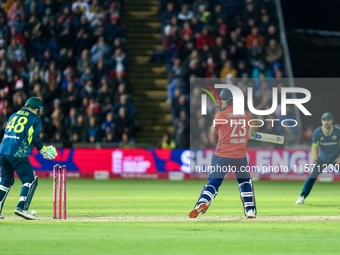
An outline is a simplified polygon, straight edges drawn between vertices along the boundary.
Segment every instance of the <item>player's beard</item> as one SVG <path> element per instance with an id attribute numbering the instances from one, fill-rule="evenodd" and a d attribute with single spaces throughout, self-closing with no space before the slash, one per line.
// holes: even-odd
<path id="1" fill-rule="evenodd" d="M 221 110 L 225 110 L 227 108 L 231 105 L 229 101 L 230 100 L 222 100 L 222 103 Z"/>

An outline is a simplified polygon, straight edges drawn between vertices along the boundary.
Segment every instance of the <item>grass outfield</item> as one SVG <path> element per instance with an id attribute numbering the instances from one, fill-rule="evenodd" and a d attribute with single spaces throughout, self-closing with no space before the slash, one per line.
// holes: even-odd
<path id="1" fill-rule="evenodd" d="M 245 219 L 236 181 L 224 181 L 218 195 L 206 214 L 200 216 L 196 219 L 189 219 L 187 215 L 194 205 L 205 181 L 194 181 L 172 182 L 164 180 L 110 180 L 104 181 L 69 179 L 67 184 L 68 200 L 68 220 L 52 220 L 52 179 L 41 179 L 30 209 L 37 210 L 37 221 L 26 221 L 14 215 L 14 210 L 18 200 L 21 186 L 17 179 L 7 198 L 3 212 L 6 218 L 0 221 L 1 236 L 0 241 L 0 254 L 111 254 L 195 254 L 199 253 L 210 254 L 339 254 L 340 218 L 340 183 L 317 183 L 303 206 L 294 204 L 303 186 L 303 182 L 274 182 L 260 181 L 254 183 L 259 217 L 255 219 Z"/>

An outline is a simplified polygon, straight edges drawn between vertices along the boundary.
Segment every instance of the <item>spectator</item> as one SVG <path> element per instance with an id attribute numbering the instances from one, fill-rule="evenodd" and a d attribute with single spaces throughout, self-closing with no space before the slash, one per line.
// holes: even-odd
<path id="1" fill-rule="evenodd" d="M 18 111 L 19 110 L 23 108 L 25 100 L 21 94 L 19 93 L 15 93 L 13 96 L 13 102 L 12 111 L 13 113 Z"/>
<path id="2" fill-rule="evenodd" d="M 3 60 L 1 61 L 0 72 L 2 72 L 6 73 L 7 77 L 8 84 L 9 83 L 11 83 L 13 78 L 13 71 L 8 65 L 6 60 Z"/>
<path id="3" fill-rule="evenodd" d="M 194 15 L 194 12 L 190 10 L 189 9 L 188 5 L 184 4 L 183 6 L 182 4 L 181 11 L 178 15 L 178 19 L 182 21 L 190 20 Z"/>
<path id="4" fill-rule="evenodd" d="M 263 61 L 262 60 L 258 62 L 258 66 L 255 66 L 252 72 L 252 79 L 253 77 L 255 81 L 256 80 L 260 78 L 260 74 L 262 73 L 263 74 L 265 78 L 272 78 L 271 71 L 267 69 Z M 259 88 L 258 86 L 257 89 Z"/>
<path id="5" fill-rule="evenodd" d="M 88 134 L 88 139 L 90 143 L 92 143 L 100 141 L 100 126 L 96 124 L 96 118 L 94 117 L 90 117 L 89 121 Z"/>
<path id="6" fill-rule="evenodd" d="M 174 79 L 182 78 L 184 74 L 184 71 L 182 66 L 180 66 L 181 62 L 181 60 L 177 58 L 175 59 L 174 60 L 173 65 L 171 69 L 169 70 L 168 74 L 168 78 L 170 82 Z"/>
<path id="7" fill-rule="evenodd" d="M 49 65 L 47 70 L 45 71 L 44 76 L 44 81 L 46 84 L 51 80 L 56 80 L 56 82 L 58 85 L 61 81 L 61 74 L 60 70 L 56 68 L 56 64 L 55 61 L 51 61 Z"/>
<path id="8" fill-rule="evenodd" d="M 94 26 L 92 28 L 94 32 L 93 35 L 95 40 L 98 40 L 99 37 L 104 36 L 105 36 L 105 28 L 103 22 L 103 20 L 102 19 L 98 19 L 97 24 Z"/>
<path id="9" fill-rule="evenodd" d="M 196 47 L 198 50 L 202 50 L 204 44 L 208 44 L 210 48 L 214 48 L 215 46 L 214 37 L 211 35 L 209 35 L 209 32 L 207 27 L 204 27 L 202 30 L 202 34 L 198 36 L 196 43 Z"/>
<path id="10" fill-rule="evenodd" d="M 85 16 L 87 20 L 90 24 L 91 27 L 93 27 L 97 24 L 99 19 L 103 19 L 105 18 L 105 14 L 101 11 L 99 6 L 97 5 L 95 5 L 91 11 L 85 11 L 83 15 L 85 15 Z"/>
<path id="11" fill-rule="evenodd" d="M 278 34 L 275 26 L 272 25 L 268 27 L 268 32 L 265 37 L 265 42 L 268 46 L 270 40 L 275 39 L 277 43 L 279 40 L 279 36 Z"/>
<path id="12" fill-rule="evenodd" d="M 186 113 L 188 111 L 184 108 L 180 110 L 180 117 L 174 120 L 175 124 L 174 125 L 174 133 L 175 141 L 177 145 L 177 148 L 188 148 L 189 144 L 189 140 L 188 140 L 190 128 L 189 127 L 189 120 Z"/>
<path id="13" fill-rule="evenodd" d="M 90 51 L 90 52 L 92 55 L 91 59 L 94 64 L 95 64 L 98 62 L 98 58 L 102 56 L 104 57 L 104 56 L 110 52 L 110 47 L 105 41 L 104 37 L 99 37 L 99 38 L 96 44 L 93 45 Z"/>
<path id="14" fill-rule="evenodd" d="M 244 16 L 244 20 L 247 20 L 252 19 L 257 23 L 259 21 L 259 17 L 258 13 L 259 13 L 255 8 L 253 4 L 247 4 L 246 9 Z"/>
<path id="15" fill-rule="evenodd" d="M 221 19 L 222 23 L 225 21 L 226 21 L 226 16 L 223 11 L 222 8 L 223 7 L 219 4 L 216 4 L 214 10 L 212 17 L 213 17 L 212 24 L 216 23 L 218 19 Z"/>
<path id="16" fill-rule="evenodd" d="M 17 13 L 14 20 L 11 24 L 11 26 L 10 24 L 11 29 L 16 29 L 14 30 L 18 31 L 18 36 L 20 32 L 21 34 L 25 25 L 24 21 L 22 20 L 22 16 Z M 23 39 L 22 35 L 20 34 L 22 39 Z M 21 40 L 20 43 L 23 43 Z"/>
<path id="17" fill-rule="evenodd" d="M 77 69 L 80 75 L 84 73 L 85 69 L 88 67 L 92 69 L 93 67 L 93 63 L 89 55 L 89 51 L 86 49 L 85 48 L 82 52 L 81 57 L 78 61 L 77 65 Z"/>
<path id="18" fill-rule="evenodd" d="M 215 46 L 212 51 L 213 52 L 213 56 L 215 63 L 219 59 L 220 53 L 221 51 L 225 49 L 224 43 L 222 37 L 217 37 L 215 40 Z"/>
<path id="19" fill-rule="evenodd" d="M 120 2 L 118 1 L 116 2 L 114 2 L 110 4 L 109 8 L 108 13 L 110 16 L 110 18 L 115 17 L 119 18 L 120 16 L 120 12 L 119 14 L 120 8 Z"/>
<path id="20" fill-rule="evenodd" d="M 262 60 L 263 61 L 264 59 L 264 55 L 265 53 L 263 47 L 262 47 L 258 44 L 258 40 L 256 39 L 255 38 L 252 42 L 252 48 L 251 46 L 248 50 L 248 59 L 250 60 L 250 64 L 254 67 L 259 66 Z"/>
<path id="21" fill-rule="evenodd" d="M 14 61 L 12 63 L 12 69 L 14 74 L 22 75 L 22 72 L 26 71 L 27 65 L 25 61 L 24 61 L 20 52 L 18 52 L 17 54 L 16 52 L 16 57 Z"/>
<path id="22" fill-rule="evenodd" d="M 4 39 L 0 39 L 0 50 L 6 50 L 7 48 L 6 43 Z"/>
<path id="23" fill-rule="evenodd" d="M 10 89 L 10 83 L 9 83 L 5 72 L 0 72 L 0 99 L 1 101 L 8 98 L 9 97 Z"/>
<path id="24" fill-rule="evenodd" d="M 41 38 L 42 32 L 41 22 L 40 22 L 37 20 L 35 15 L 32 15 L 29 19 L 28 23 L 27 24 L 23 29 L 23 33 L 26 41 L 28 42 L 39 39 Z M 21 44 L 24 46 L 23 42 L 21 40 Z"/>
<path id="25" fill-rule="evenodd" d="M 88 81 L 92 81 L 94 80 L 94 76 L 92 72 L 91 73 L 91 68 L 86 66 L 85 71 L 81 76 L 80 80 L 79 81 L 79 85 L 82 87 L 86 86 L 85 85 Z"/>
<path id="26" fill-rule="evenodd" d="M 74 42 L 75 51 L 76 55 L 83 54 L 84 51 L 87 51 L 87 55 L 84 59 L 85 61 L 88 57 L 89 59 L 88 53 L 88 49 L 92 46 L 91 39 L 88 32 L 83 29 L 80 29 L 77 34 L 76 38 Z"/>
<path id="27" fill-rule="evenodd" d="M 276 133 L 285 136 L 285 142 L 286 144 L 290 144 L 295 141 L 296 137 L 296 133 L 297 129 L 295 123 L 296 123 L 296 119 L 293 108 L 291 106 L 287 105 L 286 108 L 286 115 L 282 115 L 278 118 L 280 123 L 285 120 L 285 125 L 287 126 L 276 125 Z"/>
<path id="28" fill-rule="evenodd" d="M 98 92 L 97 98 L 99 103 L 100 104 L 103 111 L 105 112 L 109 111 L 112 107 L 112 101 L 113 101 L 112 97 L 113 93 L 112 89 L 108 86 L 106 79 L 101 79 L 104 81 L 101 86 Z"/>
<path id="29" fill-rule="evenodd" d="M 176 15 L 176 13 L 174 11 L 174 4 L 171 2 L 170 1 L 167 5 L 167 10 L 161 14 L 161 18 L 162 26 L 164 26 L 171 23 L 170 22 L 170 21 L 172 17 Z"/>
<path id="30" fill-rule="evenodd" d="M 237 77 L 237 72 L 235 68 L 234 69 L 233 65 L 231 61 L 226 61 L 223 68 L 221 69 L 220 76 L 222 82 L 224 83 L 226 80 L 226 78 L 228 74 L 232 74 L 234 76 L 232 77 Z"/>
<path id="31" fill-rule="evenodd" d="M 43 96 L 41 95 L 45 95 L 46 91 L 45 86 L 44 88 L 41 84 L 37 83 L 34 86 L 32 92 L 28 95 L 31 97 L 39 97 L 39 98 Z"/>
<path id="32" fill-rule="evenodd" d="M 38 55 L 38 60 L 40 63 L 42 67 L 47 68 L 48 68 L 49 63 L 54 60 L 52 56 L 51 57 L 51 53 L 50 49 L 47 48 L 43 53 L 43 55 L 39 54 Z"/>
<path id="33" fill-rule="evenodd" d="M 134 141 L 129 139 L 129 135 L 127 133 L 123 133 L 122 135 L 122 139 L 119 143 L 118 147 L 121 148 L 135 148 L 135 146 Z"/>
<path id="34" fill-rule="evenodd" d="M 109 112 L 109 113 L 106 114 L 106 118 L 103 122 L 101 126 L 102 132 L 106 135 L 108 133 L 113 133 L 115 128 L 115 124 L 113 120 L 113 114 Z"/>
<path id="35" fill-rule="evenodd" d="M 127 69 L 128 65 L 128 61 L 126 57 L 126 54 L 119 48 L 117 48 L 109 63 L 111 70 L 114 70 L 116 74 L 117 73 L 121 73 L 125 71 Z"/>
<path id="36" fill-rule="evenodd" d="M 272 99 L 272 92 L 268 87 L 268 83 L 264 81 L 261 84 L 260 90 L 258 90 L 255 94 L 255 99 L 257 103 L 257 105 L 255 108 L 259 110 L 262 110 L 269 106 L 269 107 L 271 106 L 270 103 Z"/>
<path id="37" fill-rule="evenodd" d="M 75 142 L 85 142 L 87 139 L 87 128 L 84 122 L 84 118 L 83 115 L 78 115 L 77 120 L 77 122 L 72 125 L 69 131 L 69 136 L 72 137 L 72 141 Z"/>
<path id="38" fill-rule="evenodd" d="M 168 86 L 168 94 L 167 103 L 171 103 L 175 96 L 175 91 L 178 89 L 183 93 L 187 92 L 186 91 L 186 86 L 182 81 L 181 79 L 174 79 Z"/>
<path id="39" fill-rule="evenodd" d="M 108 72 L 108 68 L 104 65 L 104 60 L 103 62 L 102 56 L 98 61 L 98 62 L 95 68 L 94 69 L 94 80 L 95 84 L 98 84 L 101 79 L 106 76 Z"/>
<path id="40" fill-rule="evenodd" d="M 81 97 L 84 98 L 95 99 L 97 94 L 97 93 L 94 87 L 93 88 L 93 84 L 92 80 L 88 80 L 85 85 L 81 92 Z"/>
<path id="41" fill-rule="evenodd" d="M 268 14 L 264 14 L 263 16 L 262 14 L 261 21 L 258 28 L 259 28 L 259 33 L 261 34 L 265 34 L 268 30 L 268 28 L 271 24 L 270 20 L 270 16 Z M 265 42 L 267 43 L 266 39 Z"/>
<path id="42" fill-rule="evenodd" d="M 61 135 L 63 132 L 63 128 L 61 123 L 61 119 L 57 117 L 53 119 L 49 129 L 49 134 L 51 134 L 50 141 L 50 142 L 54 143 L 58 143 L 62 142 Z"/>
<path id="43" fill-rule="evenodd" d="M 76 0 L 72 5 L 72 9 L 73 13 L 78 7 L 82 12 L 85 11 L 83 12 L 88 12 L 90 11 L 89 6 L 89 5 L 86 1 L 80 0 Z"/>
<path id="44" fill-rule="evenodd" d="M 197 17 L 193 16 L 190 21 L 190 26 L 194 33 L 194 37 L 197 38 L 200 34 L 203 28 L 203 24 L 199 19 L 198 21 Z"/>
<path id="45" fill-rule="evenodd" d="M 104 142 L 107 143 L 114 143 L 115 141 L 114 137 L 114 133 L 112 132 L 108 132 L 110 133 L 106 133 L 106 135 L 104 139 Z"/>
<path id="46" fill-rule="evenodd" d="M 166 36 L 164 40 L 165 57 L 165 61 L 168 65 L 169 64 L 172 62 L 174 56 L 182 46 L 183 44 L 183 40 L 179 37 L 177 27 L 172 27 L 168 36 Z"/>
<path id="47" fill-rule="evenodd" d="M 180 110 L 181 112 L 184 108 L 188 112 L 189 105 L 187 100 L 185 96 L 184 95 L 177 92 L 179 95 L 172 100 L 172 110 L 174 119 L 179 118 L 180 116 Z"/>
<path id="48" fill-rule="evenodd" d="M 113 101 L 114 103 L 115 104 L 119 102 L 121 96 L 128 93 L 128 91 L 127 87 L 124 83 L 120 83 L 122 84 L 119 84 L 118 88 L 116 92 L 117 93 L 114 93 Z"/>
<path id="49" fill-rule="evenodd" d="M 312 125 L 308 125 L 305 129 L 305 131 L 303 133 L 303 139 L 302 139 L 304 144 L 310 145 L 312 142 L 314 131 L 314 129 Z"/>
<path id="50" fill-rule="evenodd" d="M 24 18 L 24 16 L 22 7 L 19 3 L 15 1 L 10 8 L 7 13 L 7 20 L 8 25 L 12 25 L 11 24 L 15 19 L 17 15 L 21 17 L 22 21 Z"/>
<path id="51" fill-rule="evenodd" d="M 68 49 L 66 54 L 63 54 L 61 61 L 62 70 L 68 67 L 72 67 L 72 68 L 77 66 L 77 61 L 76 63 L 75 58 L 73 53 L 73 49 L 71 48 L 72 49 Z"/>
<path id="52" fill-rule="evenodd" d="M 176 149 L 176 144 L 175 142 L 171 137 L 169 133 L 165 133 L 162 140 L 158 145 L 157 147 L 159 148 L 166 149 Z"/>
<path id="53" fill-rule="evenodd" d="M 193 37 L 193 31 L 190 27 L 190 23 L 187 21 L 185 22 L 184 23 L 183 28 L 181 32 L 183 37 L 186 35 L 188 35 L 190 39 Z"/>
<path id="54" fill-rule="evenodd" d="M 266 61 L 271 64 L 275 63 L 276 62 L 280 61 L 283 55 L 283 50 L 281 45 L 277 43 L 275 39 L 271 39 L 269 42 L 269 46 L 267 47 L 266 56 Z"/>
<path id="55" fill-rule="evenodd" d="M 247 64 L 244 60 L 240 60 L 238 63 L 237 70 L 237 78 L 250 77 L 250 72 L 247 66 Z"/>
<path id="56" fill-rule="evenodd" d="M 134 106 L 131 102 L 128 102 L 128 96 L 125 94 L 124 94 L 120 96 L 120 98 L 119 102 L 114 105 L 112 109 L 112 112 L 115 117 L 119 115 L 121 107 L 125 109 L 124 116 L 125 116 L 126 114 L 127 118 L 131 119 L 135 117 L 136 111 L 135 107 Z"/>
<path id="57" fill-rule="evenodd" d="M 234 45 L 230 47 L 231 59 L 234 61 L 238 61 L 242 59 L 246 60 L 247 58 L 248 60 L 248 54 L 247 49 L 242 41 L 238 41 L 236 44 L 236 46 Z"/>
<path id="58" fill-rule="evenodd" d="M 65 119 L 64 125 L 67 129 L 71 127 L 72 126 L 76 125 L 77 121 L 77 109 L 75 108 L 71 108 L 68 115 Z"/>
<path id="59" fill-rule="evenodd" d="M 184 80 L 185 84 L 190 84 L 190 77 L 200 77 L 204 76 L 202 69 L 199 65 L 199 61 L 196 59 L 192 59 L 189 64 L 189 67 L 186 72 L 184 76 Z"/>
<path id="60" fill-rule="evenodd" d="M 74 87 L 73 83 L 71 82 L 69 82 L 67 86 L 67 89 L 63 91 L 62 96 L 62 100 L 63 106 L 67 109 L 72 107 L 76 107 L 78 106 L 79 94 L 78 89 Z"/>
<path id="61" fill-rule="evenodd" d="M 110 19 L 110 24 L 107 25 L 105 30 L 105 34 L 108 41 L 111 45 L 118 37 L 118 39 L 122 37 L 123 37 L 123 30 L 122 26 L 118 24 L 118 16 L 113 15 Z"/>
<path id="62" fill-rule="evenodd" d="M 198 13 L 201 6 L 203 6 L 205 10 L 208 10 L 210 6 L 209 7 L 209 2 L 205 0 L 195 0 L 193 3 L 192 8 L 194 12 L 194 13 Z"/>
<path id="63" fill-rule="evenodd" d="M 251 34 L 248 35 L 246 41 L 246 45 L 249 50 L 253 45 L 253 42 L 256 38 L 259 46 L 264 46 L 264 40 L 263 36 L 259 34 L 259 31 L 257 27 L 253 27 L 251 30 Z"/>
<path id="64" fill-rule="evenodd" d="M 119 109 L 119 113 L 117 118 L 115 122 L 116 123 L 115 134 L 115 135 L 118 139 L 118 141 L 120 141 L 124 132 L 131 136 L 133 135 L 133 120 L 126 115 L 126 110 L 123 106 Z"/>
<path id="65" fill-rule="evenodd" d="M 11 63 L 15 58 L 17 53 L 20 53 L 23 60 L 27 59 L 26 58 L 26 52 L 22 45 L 21 44 L 17 44 L 17 42 L 15 38 L 13 38 L 12 37 L 11 42 L 7 49 L 7 58 Z"/>

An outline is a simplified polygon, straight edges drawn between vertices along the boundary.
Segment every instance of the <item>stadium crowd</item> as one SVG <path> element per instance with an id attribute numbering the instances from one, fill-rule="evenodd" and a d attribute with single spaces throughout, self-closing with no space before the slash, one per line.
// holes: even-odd
<path id="1" fill-rule="evenodd" d="M 132 141 L 135 134 L 135 124 L 136 110 L 133 104 L 131 94 L 132 88 L 127 78 L 129 62 L 124 49 L 124 28 L 122 24 L 121 2 L 117 0 L 94 0 L 90 1 L 48 0 L 41 1 L 37 0 L 10 0 L 1 2 L 0 15 L 0 135 L 2 138 L 9 116 L 14 112 L 22 108 L 27 98 L 33 96 L 39 97 L 44 103 L 43 127 L 41 133 L 42 142 L 61 142 L 65 148 L 72 145 L 69 143 L 86 142 L 92 143 L 99 142 L 122 142 L 122 146 Z"/>
<path id="2" fill-rule="evenodd" d="M 189 139 L 191 134 L 194 147 L 201 148 L 215 147 L 216 137 L 209 132 L 216 108 L 210 106 L 208 113 L 212 119 L 208 121 L 201 116 L 200 105 L 200 96 L 202 91 L 193 86 L 198 78 L 214 78 L 223 83 L 231 83 L 238 86 L 246 95 L 248 86 L 253 88 L 254 107 L 260 111 L 271 107 L 272 94 L 271 90 L 272 86 L 278 87 L 280 94 L 282 86 L 286 86 L 283 66 L 283 48 L 280 44 L 276 9 L 273 0 L 215 0 L 211 1 L 203 0 L 161 0 L 160 5 L 160 11 L 164 40 L 164 53 L 168 79 L 168 97 L 167 102 L 171 103 L 174 129 L 173 140 L 178 148 L 189 148 Z M 292 128 L 283 128 L 279 123 L 274 126 L 267 124 L 254 130 L 280 134 L 295 134 L 296 130 Z M 259 119 L 272 118 L 281 120 L 295 118 L 293 109 L 289 108 L 287 116 L 281 116 L 279 106 L 277 112 L 271 116 L 260 117 L 252 115 L 252 119 Z M 170 144 L 169 134 L 164 136 L 163 141 L 169 140 L 164 147 Z M 190 134 L 190 124 L 193 128 Z"/>

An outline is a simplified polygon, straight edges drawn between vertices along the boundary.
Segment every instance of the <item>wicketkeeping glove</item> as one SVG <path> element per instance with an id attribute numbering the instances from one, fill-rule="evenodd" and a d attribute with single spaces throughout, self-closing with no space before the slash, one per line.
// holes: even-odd
<path id="1" fill-rule="evenodd" d="M 40 152 L 45 159 L 49 160 L 53 160 L 58 155 L 55 147 L 51 145 L 49 146 L 44 146 L 40 151 Z"/>

